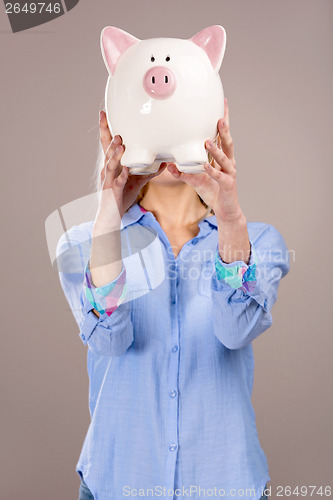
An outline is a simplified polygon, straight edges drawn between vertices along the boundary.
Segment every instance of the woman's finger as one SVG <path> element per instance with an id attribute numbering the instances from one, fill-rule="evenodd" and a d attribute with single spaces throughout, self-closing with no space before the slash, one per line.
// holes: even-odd
<path id="1" fill-rule="evenodd" d="M 161 162 L 159 166 L 159 170 L 158 168 L 157 172 L 151 174 L 151 178 L 155 178 L 153 177 L 160 175 L 162 172 L 167 166 L 168 165 L 167 162 Z"/>
<path id="2" fill-rule="evenodd" d="M 221 146 L 228 158 L 233 159 L 234 157 L 234 147 L 232 138 L 230 133 L 229 122 L 229 109 L 226 97 L 225 100 L 225 107 L 224 118 L 219 119 L 217 125 L 218 131 L 219 133 Z"/>
<path id="3" fill-rule="evenodd" d="M 101 142 L 105 156 L 105 161 L 108 162 L 113 156 L 118 146 L 122 145 L 122 137 L 119 135 L 117 135 L 113 138 L 110 132 L 107 121 L 105 112 L 101 110 L 100 115 L 100 136 Z"/>
<path id="4" fill-rule="evenodd" d="M 222 148 L 222 144 L 220 134 L 218 134 L 217 141 L 217 145 L 220 149 Z"/>
<path id="5" fill-rule="evenodd" d="M 107 149 L 105 153 L 105 162 L 107 163 L 113 156 L 117 148 L 117 147 L 122 145 L 122 139 L 120 135 L 116 135 L 112 140 Z"/>
<path id="6" fill-rule="evenodd" d="M 219 166 L 223 173 L 232 174 L 235 172 L 235 168 L 234 163 L 226 154 L 222 149 L 220 149 L 209 140 L 208 139 L 205 143 L 205 145 L 206 149 L 210 152 L 212 156 L 215 160 Z"/>
<path id="7" fill-rule="evenodd" d="M 122 166 L 120 162 L 122 156 L 125 150 L 125 149 L 124 145 L 120 144 L 120 145 L 116 146 L 114 151 L 111 153 L 109 159 L 106 155 L 105 161 L 105 165 L 108 171 L 113 175 L 118 171 L 117 175 L 114 176 L 117 177 L 121 171 L 122 170 Z"/>
<path id="8" fill-rule="evenodd" d="M 212 179 L 219 183 L 222 181 L 223 173 L 214 167 L 209 163 L 208 162 L 204 164 L 205 171 L 207 172 Z"/>
<path id="9" fill-rule="evenodd" d="M 140 189 L 148 182 L 153 178 L 158 175 L 166 168 L 167 164 L 166 162 L 161 162 L 158 171 L 154 173 L 152 173 L 145 175 L 136 175 L 132 173 L 131 176 L 131 181 L 135 186 L 135 187 Z"/>
<path id="10" fill-rule="evenodd" d="M 100 111 L 100 138 L 104 153 L 105 155 L 111 142 L 113 138 L 111 134 L 107 123 L 106 114 L 104 111 Z"/>
<path id="11" fill-rule="evenodd" d="M 233 159 L 234 157 L 234 147 L 232 138 L 230 133 L 229 128 L 226 123 L 221 118 L 218 122 L 218 128 L 220 139 L 221 147 L 222 149 L 229 159 Z"/>
<path id="12" fill-rule="evenodd" d="M 109 158 L 105 157 L 105 163 L 101 173 L 101 179 L 103 184 L 103 188 L 108 188 L 121 173 L 123 169 L 123 167 L 120 162 L 120 161 L 125 149 L 124 145 L 119 145 L 115 150 Z"/>
<path id="13" fill-rule="evenodd" d="M 205 173 L 206 172 L 193 174 L 193 173 L 180 172 L 175 164 L 176 163 L 167 163 L 167 168 L 170 173 L 176 178 L 190 185 L 195 188 L 199 187 L 205 180 Z"/>
<path id="14" fill-rule="evenodd" d="M 229 107 L 228 103 L 227 98 L 224 98 L 224 110 L 225 108 L 224 115 L 224 119 L 228 127 L 230 127 L 229 118 Z"/>
<path id="15" fill-rule="evenodd" d="M 129 173 L 129 168 L 125 166 L 122 166 L 122 169 L 118 177 L 117 178 L 117 182 L 119 182 L 121 187 L 123 188 L 125 185 L 128 179 Z"/>

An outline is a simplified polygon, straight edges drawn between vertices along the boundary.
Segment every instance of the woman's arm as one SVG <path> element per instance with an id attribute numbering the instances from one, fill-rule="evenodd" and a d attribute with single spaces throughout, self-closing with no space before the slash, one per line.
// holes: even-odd
<path id="1" fill-rule="evenodd" d="M 120 136 L 112 137 L 108 127 L 105 112 L 100 111 L 100 138 L 105 156 L 104 165 L 100 173 L 102 186 L 97 213 L 91 233 L 85 225 L 74 226 L 59 239 L 57 247 L 57 258 L 59 277 L 63 290 L 80 330 L 80 338 L 94 353 L 109 356 L 117 356 L 123 354 L 133 342 L 133 329 L 130 302 L 127 297 L 126 269 L 123 264 L 121 252 L 121 220 L 124 213 L 135 200 L 143 185 L 164 170 L 165 163 L 161 164 L 159 170 L 153 174 L 138 176 L 129 176 L 129 168 L 121 165 L 120 161 L 125 149 Z"/>
<path id="2" fill-rule="evenodd" d="M 219 254 L 218 244 L 215 256 L 215 272 L 212 278 L 212 286 L 213 312 L 214 316 L 213 325 L 214 334 L 228 349 L 238 349 L 247 345 L 272 325 L 272 317 L 271 310 L 277 298 L 278 289 L 281 279 L 289 272 L 290 266 L 288 249 L 282 236 L 273 225 L 262 223 L 251 223 L 253 230 L 253 235 L 250 240 L 251 257 L 248 264 L 241 260 L 227 264 L 223 262 Z"/>
<path id="3" fill-rule="evenodd" d="M 99 311 L 93 306 L 91 301 L 96 297 L 96 289 L 86 287 L 85 271 L 89 262 L 91 242 L 91 230 L 89 231 L 86 224 L 79 226 L 74 226 L 60 237 L 56 252 L 59 277 L 63 291 L 79 328 L 79 335 L 84 345 L 86 345 L 96 354 L 110 356 L 118 356 L 124 353 L 133 342 L 133 326 L 131 320 L 130 302 L 126 300 L 126 288 L 120 283 L 120 287 L 125 290 L 124 301 L 114 308 L 111 315 Z M 102 287 L 101 291 L 107 287 L 116 287 L 123 272 L 114 280 Z M 118 301 L 119 292 L 113 299 Z M 88 292 L 93 295 L 88 301 Z M 108 298 L 112 301 L 112 291 Z"/>
<path id="4" fill-rule="evenodd" d="M 100 139 L 105 156 L 104 165 L 100 172 L 101 186 L 99 205 L 93 227 L 91 253 L 88 271 L 91 273 L 91 284 L 95 287 L 102 287 L 115 279 L 123 268 L 121 249 L 121 220 L 126 210 L 132 205 L 141 189 L 149 180 L 158 175 L 164 170 L 166 163 L 161 163 L 159 170 L 155 173 L 146 175 L 136 176 L 130 176 L 128 167 L 121 165 L 121 159 L 125 149 L 121 136 L 117 135 L 113 138 L 109 130 L 105 111 L 100 111 Z"/>
<path id="5" fill-rule="evenodd" d="M 279 281 L 289 270 L 289 254 L 285 243 L 280 233 L 270 224 L 256 223 L 259 233 L 250 241 L 245 214 L 239 205 L 236 178 L 236 165 L 233 142 L 229 128 L 229 110 L 226 98 L 224 118 L 219 119 L 217 125 L 218 133 L 218 147 L 207 140 L 205 145 L 212 158 L 211 164 L 205 163 L 205 173 L 199 174 L 180 173 L 173 164 L 168 166 L 169 171 L 176 177 L 193 186 L 207 205 L 213 208 L 217 220 L 219 241 L 216 250 L 215 264 L 216 268 L 212 281 L 212 291 L 214 303 L 214 332 L 223 344 L 230 349 L 236 349 L 245 346 L 272 324 L 271 309 L 276 299 Z"/>

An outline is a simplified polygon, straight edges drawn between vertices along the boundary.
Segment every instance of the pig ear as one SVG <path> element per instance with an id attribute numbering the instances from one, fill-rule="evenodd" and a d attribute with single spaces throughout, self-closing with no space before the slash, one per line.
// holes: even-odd
<path id="1" fill-rule="evenodd" d="M 121 55 L 132 45 L 136 43 L 141 40 L 124 31 L 115 27 L 107 26 L 102 30 L 100 39 L 101 43 L 101 49 L 104 61 L 109 73 L 114 74 L 117 63 Z"/>
<path id="2" fill-rule="evenodd" d="M 226 43 L 226 31 L 222 26 L 218 25 L 213 25 L 202 30 L 189 39 L 191 41 L 200 47 L 205 51 L 208 56 L 215 71 L 218 72 L 221 66 L 225 51 Z"/>

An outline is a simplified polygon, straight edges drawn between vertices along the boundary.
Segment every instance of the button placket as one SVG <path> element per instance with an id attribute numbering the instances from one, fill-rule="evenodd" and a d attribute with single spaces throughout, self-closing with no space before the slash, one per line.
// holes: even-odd
<path id="1" fill-rule="evenodd" d="M 173 344 L 171 348 L 168 378 L 168 383 L 169 389 L 167 395 L 169 399 L 169 419 L 170 427 L 168 448 L 170 452 L 169 464 L 171 476 L 169 480 L 173 480 L 175 471 L 177 453 L 170 453 L 178 450 L 178 429 L 179 425 L 178 420 L 178 392 L 177 388 L 179 368 L 179 334 L 178 311 L 178 298 L 177 296 L 179 280 L 179 268 L 176 259 L 169 268 L 170 272 L 171 306 L 171 337 Z"/>
<path id="2" fill-rule="evenodd" d="M 173 387 L 177 387 L 179 355 L 179 338 L 178 315 L 178 307 L 176 297 L 176 279 L 174 278 L 176 269 L 178 274 L 177 264 L 172 251 L 170 243 L 165 233 L 152 214 L 152 225 L 156 228 L 161 240 L 165 247 L 167 252 L 167 261 L 173 263 L 169 268 L 172 274 L 168 276 L 171 285 L 171 301 L 172 305 L 171 310 L 171 350 L 166 354 L 170 356 L 169 370 L 167 374 L 168 384 L 169 390 L 173 391 Z M 165 485 L 169 484 L 171 489 L 174 487 L 174 483 L 177 455 L 177 453 L 172 453 L 178 449 L 178 398 L 174 398 L 172 402 L 169 398 L 169 409 L 166 416 L 166 421 L 170 430 L 167 435 L 168 442 L 165 443 L 169 451 L 166 462 L 165 477 Z M 170 398 L 167 392 L 166 397 Z"/>

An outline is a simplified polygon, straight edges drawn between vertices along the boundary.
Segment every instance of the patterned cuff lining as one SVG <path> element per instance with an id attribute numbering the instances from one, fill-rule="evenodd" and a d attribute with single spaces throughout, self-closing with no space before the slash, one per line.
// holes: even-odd
<path id="1" fill-rule="evenodd" d="M 89 260 L 86 265 L 84 275 L 85 275 L 84 284 L 85 294 L 88 300 L 100 314 L 106 313 L 109 317 L 124 299 L 127 293 L 126 274 L 126 269 L 123 265 L 119 276 L 111 282 L 101 287 L 95 287 L 92 282 L 91 272 L 89 266 Z"/>
<path id="2" fill-rule="evenodd" d="M 254 248 L 251 243 L 251 255 L 249 264 L 247 265 L 242 261 L 236 261 L 228 264 L 223 262 L 219 254 L 218 245 L 215 254 L 215 267 L 217 276 L 219 280 L 223 280 L 235 289 L 240 289 L 246 293 L 254 291 L 257 283 L 256 272 L 256 256 Z"/>

